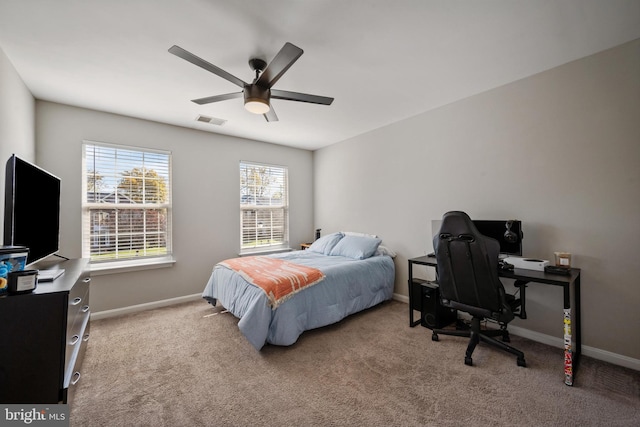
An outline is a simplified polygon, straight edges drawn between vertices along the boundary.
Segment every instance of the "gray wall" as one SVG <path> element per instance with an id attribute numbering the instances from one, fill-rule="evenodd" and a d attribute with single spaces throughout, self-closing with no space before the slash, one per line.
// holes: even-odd
<path id="1" fill-rule="evenodd" d="M 34 131 L 35 117 L 35 100 L 2 50 L 0 48 L 0 224 L 3 224 L 4 210 L 5 163 L 10 156 L 15 153 L 25 160 L 35 161 L 35 135 Z M 3 242 L 3 227 L 0 226 L 0 243 Z"/>
<path id="2" fill-rule="evenodd" d="M 460 101 L 314 152 L 315 227 L 322 227 L 324 232 L 348 229 L 380 234 L 385 244 L 398 252 L 396 292 L 407 296 L 407 259 L 431 251 L 431 222 L 450 210 L 465 210 L 475 219 L 521 219 L 524 225 L 524 256 L 552 259 L 554 250 L 573 252 L 573 266 L 582 268 L 583 344 L 640 360 L 640 343 L 638 332 L 640 321 L 640 259 L 639 255 L 640 229 L 640 41 L 635 41 Z M 529 320 L 516 320 L 515 325 L 549 336 L 562 337 L 562 289 L 532 284 L 527 294 Z"/>
<path id="3" fill-rule="evenodd" d="M 290 191 L 290 240 L 294 248 L 313 237 L 312 216 L 312 172 L 313 152 L 209 133 L 48 102 L 38 101 L 36 105 L 36 123 L 37 157 L 39 165 L 60 177 L 62 181 L 61 254 L 70 257 L 81 257 L 81 145 L 83 140 L 89 140 L 169 150 L 173 152 L 173 246 L 176 264 L 169 268 L 96 276 L 92 280 L 92 311 L 96 312 L 200 293 L 204 288 L 214 264 L 224 259 L 237 256 L 240 244 L 239 183 L 239 161 L 245 160 L 289 166 Z"/>

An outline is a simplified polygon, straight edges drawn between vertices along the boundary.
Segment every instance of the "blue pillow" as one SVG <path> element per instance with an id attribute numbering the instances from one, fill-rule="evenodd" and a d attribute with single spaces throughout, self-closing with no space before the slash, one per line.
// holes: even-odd
<path id="1" fill-rule="evenodd" d="M 312 252 L 316 252 L 322 254 L 329 255 L 332 250 L 337 243 L 343 238 L 343 233 L 337 232 L 322 237 L 313 242 L 311 246 L 307 250 Z"/>
<path id="2" fill-rule="evenodd" d="M 342 256 L 362 260 L 371 257 L 376 251 L 381 242 L 381 239 L 377 238 L 362 236 L 346 235 L 334 246 L 330 253 L 333 256 Z"/>

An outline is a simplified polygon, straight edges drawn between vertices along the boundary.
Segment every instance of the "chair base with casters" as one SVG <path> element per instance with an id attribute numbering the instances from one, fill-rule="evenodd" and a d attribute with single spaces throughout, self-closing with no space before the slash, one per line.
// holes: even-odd
<path id="1" fill-rule="evenodd" d="M 439 341 L 438 334 L 454 336 L 466 337 L 470 338 L 465 355 L 465 364 L 469 366 L 473 365 L 472 356 L 473 352 L 477 344 L 481 341 L 509 352 L 517 357 L 517 366 L 526 367 L 526 363 L 523 352 L 505 343 L 510 341 L 510 337 L 505 325 L 501 325 L 501 329 L 485 330 L 481 330 L 480 323 L 484 318 L 474 316 L 471 321 L 471 325 L 469 329 L 464 330 L 454 329 L 432 329 L 432 341 Z M 495 339 L 496 336 L 502 336 L 502 341 Z"/>

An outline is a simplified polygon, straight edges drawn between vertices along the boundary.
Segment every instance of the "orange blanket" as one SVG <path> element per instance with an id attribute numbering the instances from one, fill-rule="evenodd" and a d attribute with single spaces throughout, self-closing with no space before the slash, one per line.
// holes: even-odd
<path id="1" fill-rule="evenodd" d="M 263 289 L 269 299 L 270 305 L 274 308 L 304 288 L 318 283 L 324 279 L 325 275 L 318 269 L 288 262 L 284 260 L 262 256 L 251 256 L 228 259 L 218 264 L 235 271 L 249 282 Z"/>

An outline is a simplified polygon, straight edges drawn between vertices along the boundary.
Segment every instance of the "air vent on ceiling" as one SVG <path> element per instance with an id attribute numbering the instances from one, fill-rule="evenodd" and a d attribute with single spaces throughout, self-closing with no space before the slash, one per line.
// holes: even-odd
<path id="1" fill-rule="evenodd" d="M 220 126 L 224 125 L 226 122 L 226 120 L 218 118 L 205 116 L 203 115 L 199 115 L 196 119 L 196 121 L 206 123 L 212 124 Z"/>

